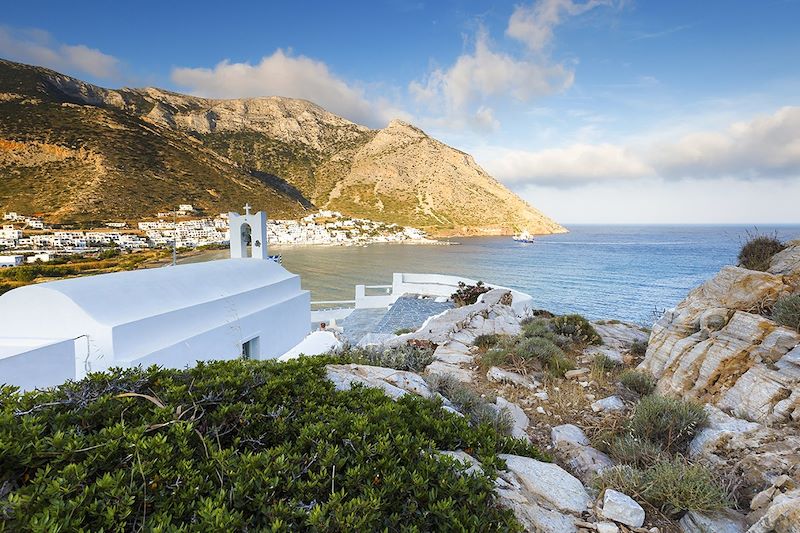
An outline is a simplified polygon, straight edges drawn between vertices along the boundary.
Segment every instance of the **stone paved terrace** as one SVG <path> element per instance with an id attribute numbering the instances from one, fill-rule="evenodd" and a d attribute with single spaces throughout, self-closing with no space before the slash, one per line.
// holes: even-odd
<path id="1" fill-rule="evenodd" d="M 367 334 L 391 334 L 400 329 L 408 328 L 417 329 L 424 323 L 426 319 L 453 307 L 453 302 L 437 302 L 431 298 L 420 298 L 415 295 L 403 295 L 388 309 L 356 309 L 350 315 L 340 322 L 346 338 L 354 346 Z"/>

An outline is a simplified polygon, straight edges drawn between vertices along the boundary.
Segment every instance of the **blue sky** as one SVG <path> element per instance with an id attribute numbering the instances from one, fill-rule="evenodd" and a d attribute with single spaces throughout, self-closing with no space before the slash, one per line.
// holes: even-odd
<path id="1" fill-rule="evenodd" d="M 0 57 L 39 64 L 109 87 L 150 85 L 216 98 L 279 94 L 309 99 L 338 114 L 376 128 L 397 117 L 414 123 L 443 141 L 473 154 L 484 168 L 543 211 L 563 222 L 639 222 L 800 223 L 800 31 L 800 2 L 791 0 L 733 1 L 555 0 L 474 2 L 385 0 L 368 2 L 138 2 L 134 4 L 84 2 L 79 9 L 51 1 L 34 9 L 22 3 L 7 4 L 0 15 Z"/>

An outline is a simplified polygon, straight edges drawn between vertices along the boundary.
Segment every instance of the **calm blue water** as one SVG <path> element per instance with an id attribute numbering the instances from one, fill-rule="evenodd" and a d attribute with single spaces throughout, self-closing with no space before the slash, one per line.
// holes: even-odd
<path id="1" fill-rule="evenodd" d="M 363 247 L 313 247 L 275 248 L 283 257 L 284 266 L 302 277 L 304 287 L 312 291 L 312 300 L 352 300 L 354 284 L 389 284 L 392 272 L 420 272 L 453 274 L 489 281 L 521 290 L 532 295 L 537 306 L 557 313 L 576 312 L 593 319 L 613 318 L 649 324 L 655 309 L 662 310 L 679 302 L 689 290 L 710 277 L 726 264 L 734 264 L 739 249 L 750 226 L 571 226 L 569 234 L 540 237 L 532 244 L 517 243 L 506 237 L 457 238 L 458 246 L 438 246 L 382 244 Z M 800 238 L 800 226 L 762 226 L 757 229 L 762 233 L 776 232 L 781 239 Z"/>

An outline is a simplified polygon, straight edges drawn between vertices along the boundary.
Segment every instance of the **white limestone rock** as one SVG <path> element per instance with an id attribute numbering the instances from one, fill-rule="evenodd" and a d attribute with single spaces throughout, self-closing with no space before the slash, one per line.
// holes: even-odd
<path id="1" fill-rule="evenodd" d="M 690 511 L 683 516 L 678 524 L 683 533 L 744 533 L 747 529 L 747 524 L 743 515 L 732 510 L 728 510 L 724 512 L 714 513 L 701 513 L 694 511 Z"/>
<path id="2" fill-rule="evenodd" d="M 800 489 L 795 489 L 785 493 L 781 493 L 775 497 L 761 518 L 748 529 L 746 533 L 800 533 Z"/>
<path id="3" fill-rule="evenodd" d="M 556 464 L 542 462 L 531 458 L 506 454 L 497 455 L 506 462 L 509 471 L 513 473 L 521 483 L 525 490 L 539 501 L 544 502 L 553 509 L 570 513 L 579 514 L 585 511 L 591 503 L 591 499 L 581 482 Z"/>
<path id="4" fill-rule="evenodd" d="M 725 438 L 730 440 L 732 437 L 755 431 L 762 427 L 760 424 L 747 421 L 730 416 L 714 406 L 707 404 L 703 407 L 708 417 L 708 425 L 700 431 L 689 444 L 689 453 L 691 457 L 696 457 L 707 451 L 712 449 L 720 439 Z"/>
<path id="5" fill-rule="evenodd" d="M 625 405 L 623 401 L 617 396 L 611 396 L 591 403 L 591 407 L 594 412 L 609 411 L 617 411 L 625 409 Z"/>
<path id="6" fill-rule="evenodd" d="M 497 383 L 510 383 L 533 390 L 538 386 L 538 383 L 520 374 L 513 372 L 504 370 L 498 367 L 491 367 L 486 374 L 488 380 Z"/>
<path id="7" fill-rule="evenodd" d="M 620 365 L 624 364 L 624 357 L 620 350 L 607 346 L 591 346 L 584 350 L 583 354 L 592 360 L 601 355 Z"/>
<path id="8" fill-rule="evenodd" d="M 452 341 L 445 345 L 438 346 L 434 352 L 434 358 L 445 363 L 457 365 L 463 363 L 471 363 L 474 359 L 470 352 L 468 347 L 461 343 L 456 341 Z"/>
<path id="9" fill-rule="evenodd" d="M 571 424 L 566 424 L 551 428 L 551 438 L 554 448 L 563 459 L 569 470 L 581 480 L 588 482 L 595 476 L 604 470 L 614 466 L 614 462 L 605 454 L 590 446 L 589 440 L 580 428 Z"/>
<path id="10" fill-rule="evenodd" d="M 435 361 L 426 367 L 425 374 L 443 376 L 450 375 L 457 380 L 464 383 L 471 383 L 473 380 L 473 373 L 469 370 L 462 368 L 457 365 L 445 363 L 441 361 Z"/>
<path id="11" fill-rule="evenodd" d="M 788 247 L 774 256 L 771 261 L 768 273 L 784 276 L 789 275 L 800 271 L 800 241 L 793 241 Z"/>
<path id="12" fill-rule="evenodd" d="M 573 379 L 578 378 L 582 376 L 590 374 L 590 368 L 580 368 L 572 370 L 566 371 L 564 375 L 566 379 Z"/>
<path id="13" fill-rule="evenodd" d="M 649 334 L 643 331 L 638 325 L 621 322 L 592 322 L 593 326 L 603 341 L 603 346 L 607 347 L 617 352 L 621 351 L 628 350 L 634 342 L 647 342 Z"/>
<path id="14" fill-rule="evenodd" d="M 619 527 L 613 522 L 602 521 L 595 524 L 596 529 L 597 533 L 619 533 Z"/>
<path id="15" fill-rule="evenodd" d="M 625 494 L 612 489 L 606 489 L 603 498 L 603 506 L 600 514 L 607 519 L 615 521 L 631 527 L 640 527 L 644 524 L 645 513 L 642 507 L 634 500 Z"/>
<path id="16" fill-rule="evenodd" d="M 512 428 L 511 433 L 513 437 L 525 440 L 530 442 L 530 438 L 526 432 L 529 424 L 529 419 L 523 410 L 516 403 L 510 402 L 499 396 L 497 396 L 495 404 L 499 412 L 504 410 L 509 413 L 512 423 Z"/>
<path id="17" fill-rule="evenodd" d="M 564 424 L 551 428 L 551 439 L 555 448 L 559 448 L 565 446 L 586 446 L 590 445 L 590 441 L 583 431 L 578 427 L 572 424 Z"/>
<path id="18" fill-rule="evenodd" d="M 337 390 L 348 390 L 352 387 L 352 383 L 359 383 L 369 387 L 380 388 L 391 398 L 396 399 L 408 393 L 416 394 L 427 398 L 431 397 L 432 393 L 423 378 L 415 373 L 388 368 L 355 364 L 347 364 L 343 365 L 326 365 L 327 378 L 332 382 Z"/>

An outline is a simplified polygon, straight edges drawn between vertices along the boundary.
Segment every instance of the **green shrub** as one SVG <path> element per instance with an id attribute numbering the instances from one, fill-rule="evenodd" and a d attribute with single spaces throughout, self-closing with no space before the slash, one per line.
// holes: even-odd
<path id="1" fill-rule="evenodd" d="M 683 451 L 695 435 L 707 422 L 707 414 L 701 405 L 695 402 L 676 398 L 671 398 L 655 395 L 643 397 L 636 406 L 629 423 L 630 432 L 635 437 L 649 440 L 659 445 L 665 450 L 673 453 Z"/>
<path id="2" fill-rule="evenodd" d="M 608 443 L 606 451 L 615 461 L 622 464 L 626 464 L 638 467 L 646 467 L 651 465 L 664 458 L 665 454 L 662 448 L 657 444 L 649 440 L 627 434 L 625 435 L 612 437 Z"/>
<path id="3" fill-rule="evenodd" d="M 691 464 L 681 457 L 670 460 L 662 460 L 645 469 L 640 469 L 628 466 L 620 466 L 605 470 L 595 479 L 595 485 L 601 492 L 608 488 L 615 489 L 628 495 L 641 502 L 646 502 L 670 516 L 677 516 L 687 511 L 708 512 L 719 511 L 732 505 L 729 496 L 711 470 L 699 464 Z"/>
<path id="4" fill-rule="evenodd" d="M 458 284 L 458 289 L 451 295 L 451 299 L 458 308 L 466 305 L 470 305 L 476 303 L 479 296 L 489 291 L 490 289 L 484 285 L 482 281 L 478 281 L 475 285 L 467 285 L 466 283 L 459 281 Z"/>
<path id="5" fill-rule="evenodd" d="M 600 353 L 594 356 L 593 363 L 594 367 L 599 369 L 603 371 L 610 371 L 615 369 L 621 366 L 620 362 L 604 354 Z"/>
<path id="6" fill-rule="evenodd" d="M 232 531 L 279 530 L 332 531 L 399 530 L 412 525 L 420 531 L 452 529 L 470 531 L 520 528 L 512 513 L 498 506 L 493 484 L 500 452 L 544 458 L 529 444 L 502 436 L 486 424 L 470 426 L 467 420 L 442 409 L 439 402 L 408 394 L 393 402 L 379 390 L 358 386 L 339 392 L 325 377 L 325 365 L 341 359 L 308 357 L 284 363 L 244 360 L 203 363 L 187 370 L 151 369 L 114 370 L 48 390 L 19 394 L 8 386 L 0 391 L 0 530 L 11 531 Z M 433 451 L 467 449 L 484 463 L 484 472 L 466 476 L 450 462 L 438 460 Z"/>
<path id="7" fill-rule="evenodd" d="M 526 360 L 536 359 L 554 375 L 559 376 L 563 376 L 564 372 L 574 369 L 575 365 L 571 360 L 567 358 L 563 350 L 546 338 L 542 337 L 532 337 L 528 338 L 523 338 L 519 343 L 516 350 L 517 355 Z"/>
<path id="8" fill-rule="evenodd" d="M 633 369 L 626 369 L 619 375 L 619 380 L 624 387 L 642 396 L 646 396 L 652 394 L 656 386 L 655 380 L 646 372 Z"/>
<path id="9" fill-rule="evenodd" d="M 769 268 L 772 257 L 777 253 L 784 249 L 785 245 L 778 240 L 775 236 L 752 234 L 748 233 L 748 239 L 742 247 L 738 255 L 738 262 L 739 266 L 752 270 L 761 271 L 765 271 Z"/>
<path id="10" fill-rule="evenodd" d="M 772 311 L 773 319 L 780 324 L 794 329 L 800 332 L 800 293 L 795 295 L 785 296 L 778 299 L 774 305 Z"/>
<path id="11" fill-rule="evenodd" d="M 722 487 L 717 478 L 711 470 L 701 464 L 690 464 L 680 456 L 670 461 L 659 461 L 647 470 L 648 486 L 645 495 L 650 502 L 668 515 L 675 516 L 687 511 L 709 512 L 721 510 L 730 506 L 731 502 L 727 493 Z"/>
<path id="12" fill-rule="evenodd" d="M 414 328 L 400 328 L 394 331 L 395 336 L 396 335 L 401 335 L 415 332 L 417 330 Z"/>
<path id="13" fill-rule="evenodd" d="M 548 320 L 540 318 L 535 318 L 522 325 L 522 335 L 526 337 L 542 337 L 552 339 L 554 335 Z"/>
<path id="14" fill-rule="evenodd" d="M 496 334 L 483 334 L 476 337 L 473 343 L 474 346 L 484 351 L 507 342 L 510 337 L 506 335 Z"/>
<path id="15" fill-rule="evenodd" d="M 354 363 L 390 368 L 414 372 L 421 372 L 434 361 L 434 352 L 432 348 L 421 347 L 416 345 L 405 344 L 384 348 L 357 348 L 346 351 L 343 355 L 348 358 Z"/>
<path id="16" fill-rule="evenodd" d="M 549 372 L 556 377 L 563 377 L 566 371 L 574 370 L 576 366 L 574 362 L 563 355 L 561 356 L 556 355 L 552 359 L 548 361 L 547 366 Z"/>
<path id="17" fill-rule="evenodd" d="M 532 337 L 521 339 L 517 346 L 516 353 L 525 360 L 536 359 L 545 363 L 555 357 L 564 355 L 564 351 L 551 341 L 542 337 Z"/>
<path id="18" fill-rule="evenodd" d="M 630 353 L 638 357 L 645 357 L 648 346 L 648 341 L 637 341 L 632 342 L 630 349 Z"/>
<path id="19" fill-rule="evenodd" d="M 553 330 L 556 333 L 571 338 L 575 343 L 597 345 L 602 344 L 602 339 L 588 320 L 577 314 L 557 316 L 551 322 Z"/>
<path id="20" fill-rule="evenodd" d="M 482 355 L 480 360 L 482 368 L 487 369 L 493 366 L 497 366 L 500 367 L 508 364 L 511 359 L 513 354 L 510 348 L 504 347 L 496 347 L 488 350 Z"/>
<path id="21" fill-rule="evenodd" d="M 496 407 L 474 389 L 468 385 L 461 382 L 451 375 L 445 374 L 443 375 L 430 375 L 425 378 L 431 390 L 440 394 L 446 398 L 475 426 L 486 425 L 501 434 L 508 435 L 513 427 L 511 417 L 507 411 L 498 411 Z"/>

